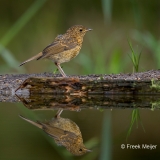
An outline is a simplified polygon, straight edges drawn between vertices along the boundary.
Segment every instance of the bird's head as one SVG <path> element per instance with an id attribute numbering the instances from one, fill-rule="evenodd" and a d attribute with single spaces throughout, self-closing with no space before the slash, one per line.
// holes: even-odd
<path id="1" fill-rule="evenodd" d="M 81 144 L 77 145 L 73 145 L 72 147 L 66 149 L 69 151 L 69 152 L 76 156 L 80 156 L 88 152 L 92 152 L 93 151 L 88 149 L 83 145 L 85 144 Z"/>
<path id="2" fill-rule="evenodd" d="M 87 32 L 93 30 L 88 28 L 87 28 L 81 25 L 75 25 L 71 27 L 67 30 L 67 34 L 69 34 L 76 37 L 77 36 L 78 37 L 82 37 L 83 39 L 83 37 L 86 33 Z"/>

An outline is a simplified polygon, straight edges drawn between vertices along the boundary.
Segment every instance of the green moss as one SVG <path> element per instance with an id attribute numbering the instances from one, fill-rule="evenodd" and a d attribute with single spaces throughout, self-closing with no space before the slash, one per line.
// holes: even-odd
<path id="1" fill-rule="evenodd" d="M 159 90 L 160 88 L 160 81 L 159 80 L 151 79 L 151 88 L 154 88 Z"/>

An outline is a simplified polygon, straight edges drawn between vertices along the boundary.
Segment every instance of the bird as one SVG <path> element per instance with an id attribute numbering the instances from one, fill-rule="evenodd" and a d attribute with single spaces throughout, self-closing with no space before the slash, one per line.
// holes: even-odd
<path id="1" fill-rule="evenodd" d="M 83 143 L 83 140 L 81 132 L 79 128 L 76 123 L 67 118 L 62 118 L 60 115 L 63 110 L 59 109 L 55 117 L 50 120 L 51 121 L 45 122 L 38 122 L 40 121 L 35 122 L 24 117 L 25 116 L 19 115 L 23 120 L 24 120 L 41 129 L 55 140 L 55 142 L 57 145 L 61 145 L 65 147 L 66 147 L 67 150 L 74 155 L 79 156 L 92 151 L 88 149 L 87 149 Z"/>
<path id="2" fill-rule="evenodd" d="M 34 56 L 20 64 L 20 66 L 24 65 L 24 64 L 33 60 L 37 60 L 46 58 L 47 59 L 52 60 L 57 67 L 59 71 L 62 75 L 63 77 L 67 77 L 60 65 L 62 63 L 67 62 L 74 58 L 78 55 L 80 50 L 82 46 L 83 38 L 86 33 L 87 32 L 92 30 L 92 29 L 84 27 L 83 25 L 74 25 L 67 30 L 66 33 L 59 35 L 54 39 L 54 41 L 45 48 L 44 47 L 43 51 Z"/>

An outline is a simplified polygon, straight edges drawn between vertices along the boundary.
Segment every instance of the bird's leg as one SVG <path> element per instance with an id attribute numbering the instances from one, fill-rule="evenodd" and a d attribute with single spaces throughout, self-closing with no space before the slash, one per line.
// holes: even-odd
<path id="1" fill-rule="evenodd" d="M 61 64 L 56 63 L 55 64 L 58 68 L 59 72 L 61 73 L 63 77 L 67 77 L 60 65 Z"/>
<path id="2" fill-rule="evenodd" d="M 56 118 L 60 118 L 60 114 L 62 113 L 63 109 L 59 109 L 56 114 L 55 117 Z"/>

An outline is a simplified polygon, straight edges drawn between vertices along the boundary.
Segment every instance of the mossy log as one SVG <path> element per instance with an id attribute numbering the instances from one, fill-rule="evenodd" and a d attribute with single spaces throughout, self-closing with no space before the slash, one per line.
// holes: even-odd
<path id="1" fill-rule="evenodd" d="M 151 95 L 156 94 L 160 94 L 160 82 L 159 77 L 150 77 L 149 79 L 141 75 L 144 75 L 141 73 L 137 74 L 136 78 L 134 78 L 133 74 L 129 74 L 127 78 L 125 74 L 118 75 L 121 77 L 117 78 L 118 76 L 117 74 L 115 79 L 113 75 L 108 78 L 108 75 L 95 76 L 77 77 L 69 77 L 65 78 L 61 77 L 31 77 L 24 81 L 20 87 L 16 90 L 23 89 L 28 89 L 30 94 L 60 94 L 77 95 L 81 96 L 88 95 L 102 95 L 115 94 L 119 95 L 124 94 L 132 95 L 147 94 Z"/>
<path id="2" fill-rule="evenodd" d="M 68 76 L 67 78 L 63 78 L 61 75 L 57 75 L 49 73 L 33 74 L 17 74 L 13 75 L 9 74 L 5 75 L 0 75 L 0 101 L 10 101 L 8 102 L 19 101 L 15 95 L 23 95 L 23 97 L 26 95 L 46 94 L 59 95 L 82 96 L 81 97 L 92 95 L 100 95 L 104 96 L 109 95 L 133 95 L 131 96 L 140 95 L 155 95 L 160 96 L 160 70 L 151 70 L 151 71 L 129 74 L 131 73 L 125 74 L 118 74 L 98 75 L 76 76 Z"/>

